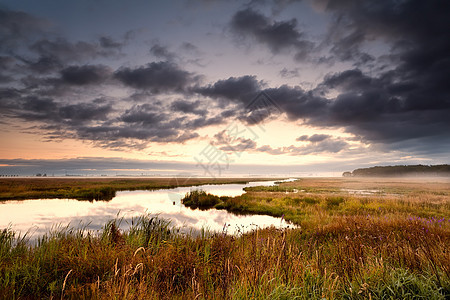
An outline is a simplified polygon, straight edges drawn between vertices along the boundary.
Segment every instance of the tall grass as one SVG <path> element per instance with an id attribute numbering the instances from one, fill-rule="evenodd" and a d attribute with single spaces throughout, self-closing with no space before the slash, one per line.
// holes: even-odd
<path id="1" fill-rule="evenodd" d="M 405 182 L 352 180 L 322 179 L 283 183 L 279 190 L 253 189 L 239 197 L 219 197 L 201 192 L 189 193 L 184 200 L 186 204 L 197 208 L 214 207 L 240 213 L 260 213 L 283 217 L 300 226 L 293 229 L 265 228 L 232 236 L 222 232 L 202 230 L 200 234 L 187 234 L 172 226 L 168 220 L 149 215 L 133 219 L 128 230 L 120 230 L 122 219 L 110 220 L 99 232 L 91 232 L 82 228 L 58 227 L 39 239 L 33 247 L 27 241 L 27 236 L 18 236 L 10 227 L 0 231 L 0 299 L 68 298 L 109 299 L 358 299 L 450 299 L 450 186 L 444 183 L 426 183 L 433 187 Z M 370 189 L 378 192 L 366 195 L 352 194 L 342 189 Z"/>
<path id="2" fill-rule="evenodd" d="M 315 226 L 310 224 L 310 230 L 266 228 L 235 236 L 203 230 L 201 234 L 186 234 L 171 226 L 169 221 L 154 216 L 146 215 L 133 220 L 129 230 L 123 231 L 119 229 L 121 219 L 109 221 L 101 231 L 94 234 L 83 229 L 59 228 L 41 238 L 35 246 L 29 246 L 9 228 L 0 233 L 0 299 L 44 298 L 145 299 L 368 299 L 443 299 L 450 297 L 450 221 L 430 221 L 417 218 L 363 216 L 335 216 L 333 221 Z"/>

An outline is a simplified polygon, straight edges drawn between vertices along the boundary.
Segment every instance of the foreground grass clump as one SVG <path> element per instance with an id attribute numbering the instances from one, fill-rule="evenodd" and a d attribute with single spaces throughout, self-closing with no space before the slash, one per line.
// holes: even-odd
<path id="1" fill-rule="evenodd" d="M 201 209 L 206 209 L 210 208 L 214 206 L 220 202 L 220 198 L 218 196 L 207 193 L 205 191 L 201 190 L 193 190 L 186 194 L 186 195 L 183 199 L 182 197 L 182 202 L 184 205 L 194 209 L 200 208 Z M 225 199 L 229 197 L 227 197 L 222 197 L 222 199 Z"/>
<path id="2" fill-rule="evenodd" d="M 94 234 L 82 229 L 61 228 L 39 239 L 35 246 L 29 246 L 24 238 L 18 237 L 9 228 L 0 232 L 0 299 L 36 298 L 145 299 L 328 299 L 444 299 L 450 297 L 450 223 L 448 219 L 432 221 L 416 218 L 364 216 L 335 216 L 331 222 L 311 223 L 307 231 L 300 228 L 283 230 L 275 228 L 260 229 L 236 236 L 204 231 L 185 235 L 167 221 L 153 216 L 143 216 L 132 221 L 130 229 L 123 231 L 119 229 L 120 220 L 113 220 L 107 223 L 101 231 Z"/>

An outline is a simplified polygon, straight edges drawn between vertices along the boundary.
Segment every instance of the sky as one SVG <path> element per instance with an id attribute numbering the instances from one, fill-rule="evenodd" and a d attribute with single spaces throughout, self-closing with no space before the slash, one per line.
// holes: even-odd
<path id="1" fill-rule="evenodd" d="M 450 2 L 446 0 L 339 0 L 262 0 L 240 1 L 200 0 L 161 1 L 135 0 L 80 0 L 76 1 L 34 0 L 0 0 L 0 175 L 30 175 L 41 173 L 52 175 L 187 175 L 208 177 L 274 175 L 305 176 L 336 175 L 362 167 L 399 164 L 449 164 L 450 142 Z"/>

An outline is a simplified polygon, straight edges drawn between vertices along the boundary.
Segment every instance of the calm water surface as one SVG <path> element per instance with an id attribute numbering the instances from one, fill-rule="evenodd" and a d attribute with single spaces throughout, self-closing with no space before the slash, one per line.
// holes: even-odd
<path id="1" fill-rule="evenodd" d="M 206 228 L 215 231 L 221 231 L 226 227 L 228 233 L 232 234 L 253 229 L 257 227 L 261 228 L 270 226 L 283 227 L 290 226 L 282 219 L 263 215 L 241 216 L 234 215 L 223 210 L 217 210 L 213 209 L 205 211 L 190 209 L 181 204 L 181 198 L 191 190 L 200 189 L 219 196 L 236 196 L 244 193 L 243 188 L 251 186 L 273 185 L 275 181 L 266 181 L 262 182 L 251 182 L 247 184 L 205 185 L 194 187 L 183 187 L 150 191 L 127 191 L 117 192 L 116 196 L 110 201 L 96 201 L 92 202 L 67 199 L 45 199 L 18 201 L 11 201 L 0 203 L 0 230 L 9 226 L 16 231 L 31 234 L 33 239 L 59 226 L 85 227 L 90 230 L 99 230 L 108 221 L 117 217 L 122 218 L 121 229 L 128 229 L 132 218 L 148 213 L 154 215 L 158 214 L 160 217 L 170 219 L 173 226 L 182 227 L 186 231 Z"/>

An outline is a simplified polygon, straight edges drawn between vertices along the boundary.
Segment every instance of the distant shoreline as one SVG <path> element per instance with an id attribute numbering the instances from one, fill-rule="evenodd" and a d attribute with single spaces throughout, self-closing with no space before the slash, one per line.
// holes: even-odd
<path id="1" fill-rule="evenodd" d="M 441 165 L 406 165 L 384 166 L 377 166 L 366 168 L 362 168 L 356 169 L 351 172 L 345 172 L 341 175 L 344 177 L 410 177 L 414 178 L 425 177 L 450 177 L 450 165 L 446 164 Z"/>

